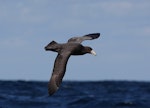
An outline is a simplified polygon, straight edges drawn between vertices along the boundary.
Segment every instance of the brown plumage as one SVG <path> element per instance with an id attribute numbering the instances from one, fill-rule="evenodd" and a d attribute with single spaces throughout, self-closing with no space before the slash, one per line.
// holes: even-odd
<path id="1" fill-rule="evenodd" d="M 70 56 L 73 55 L 83 55 L 87 53 L 89 53 L 95 55 L 97 54 L 91 49 L 93 48 L 86 46 L 84 46 L 80 43 L 85 40 L 90 40 L 98 38 L 100 35 L 100 33 L 92 33 L 94 34 L 90 34 L 80 37 L 74 37 L 68 40 L 68 42 L 63 44 L 60 44 L 54 41 L 50 42 L 45 48 L 45 50 L 48 50 L 53 51 L 58 53 L 57 57 L 56 57 L 53 70 L 52 75 L 48 84 L 48 91 L 49 95 L 53 95 L 58 89 L 61 83 L 66 70 L 66 68 L 67 62 Z"/>

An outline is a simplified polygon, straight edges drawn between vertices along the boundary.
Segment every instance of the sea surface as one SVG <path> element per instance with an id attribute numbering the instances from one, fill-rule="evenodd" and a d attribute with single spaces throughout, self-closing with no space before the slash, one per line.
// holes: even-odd
<path id="1" fill-rule="evenodd" d="M 58 91 L 52 96 L 48 96 L 47 87 L 47 82 L 29 81 L 0 81 L 0 108 L 150 108 L 150 82 L 143 82 L 121 81 L 104 81 L 90 82 L 64 81 Z"/>

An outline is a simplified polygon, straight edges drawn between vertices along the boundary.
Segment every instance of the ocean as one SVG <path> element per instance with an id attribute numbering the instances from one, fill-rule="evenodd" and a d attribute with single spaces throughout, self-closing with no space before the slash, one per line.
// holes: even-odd
<path id="1" fill-rule="evenodd" d="M 47 86 L 47 82 L 33 81 L 0 81 L 0 108 L 150 108 L 150 82 L 145 82 L 123 81 L 97 81 L 93 82 L 89 81 L 85 82 L 75 81 L 64 81 L 58 91 L 52 96 L 48 96 Z"/>

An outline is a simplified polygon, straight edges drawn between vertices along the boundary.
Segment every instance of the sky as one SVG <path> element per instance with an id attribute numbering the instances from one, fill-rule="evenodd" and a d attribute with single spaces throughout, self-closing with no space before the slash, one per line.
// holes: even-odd
<path id="1" fill-rule="evenodd" d="M 101 33 L 100 38 L 90 41 L 85 41 L 81 44 L 92 47 L 96 52 L 98 56 L 93 56 L 89 54 L 82 56 L 71 56 L 68 62 L 67 69 L 64 79 L 65 80 L 98 81 L 105 80 L 120 80 L 143 81 L 150 81 L 150 9 L 150 0 L 85 0 L 64 0 L 61 2 L 58 0 L 0 0 L 0 62 L 0 80 L 31 80 L 48 81 L 50 78 L 55 58 L 58 54 L 54 52 L 47 52 L 43 49 L 47 44 L 53 40 L 60 43 L 65 43 L 70 38 L 76 36 L 82 36 L 91 33 Z"/>

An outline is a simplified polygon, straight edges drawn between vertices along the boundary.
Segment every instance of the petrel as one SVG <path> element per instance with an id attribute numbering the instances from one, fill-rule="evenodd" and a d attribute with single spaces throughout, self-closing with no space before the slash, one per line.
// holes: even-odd
<path id="1" fill-rule="evenodd" d="M 96 55 L 96 53 L 91 47 L 87 46 L 83 46 L 81 43 L 85 40 L 92 40 L 98 38 L 100 35 L 100 33 L 90 33 L 92 34 L 88 34 L 80 37 L 74 37 L 69 39 L 67 43 L 58 43 L 54 41 L 50 42 L 45 48 L 46 51 L 50 51 L 57 52 L 58 54 L 55 60 L 52 74 L 48 84 L 48 91 L 49 95 L 53 95 L 58 89 L 61 83 L 65 73 L 66 69 L 67 62 L 70 56 L 73 55 L 83 55 L 88 53 L 91 54 Z"/>

